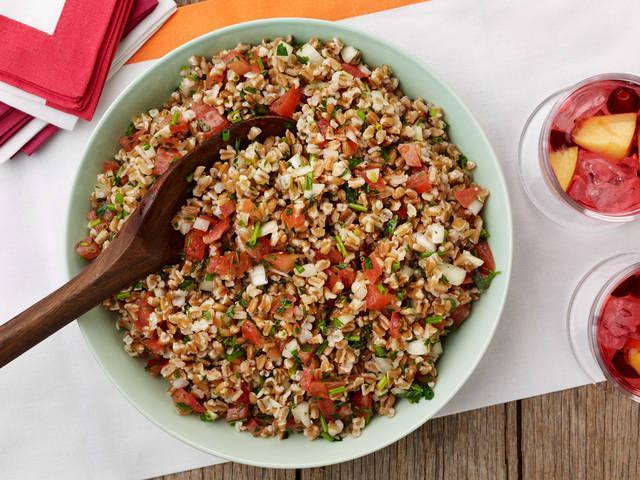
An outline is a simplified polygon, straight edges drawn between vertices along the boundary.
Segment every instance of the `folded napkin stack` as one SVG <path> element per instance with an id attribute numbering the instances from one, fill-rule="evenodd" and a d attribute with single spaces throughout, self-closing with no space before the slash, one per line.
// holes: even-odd
<path id="1" fill-rule="evenodd" d="M 24 0 L 18 5 L 0 6 L 0 79 L 0 123 L 0 163 L 20 151 L 31 154 L 60 128 L 73 129 L 78 119 L 90 120 L 94 114 L 105 83 L 110 74 L 115 73 L 167 19 L 177 9 L 173 0 L 47 0 Z M 48 10 L 57 20 L 50 32 L 37 21 L 37 7 Z"/>

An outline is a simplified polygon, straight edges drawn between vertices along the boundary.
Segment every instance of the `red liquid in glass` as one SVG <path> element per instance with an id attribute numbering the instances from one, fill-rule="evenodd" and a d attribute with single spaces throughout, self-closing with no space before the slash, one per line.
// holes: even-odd
<path id="1" fill-rule="evenodd" d="M 640 395 L 640 271 L 637 271 L 619 284 L 607 298 L 597 323 L 597 341 L 600 355 L 608 371 L 622 387 L 635 395 Z"/>
<path id="2" fill-rule="evenodd" d="M 620 80 L 601 80 L 580 87 L 561 105 L 552 121 L 548 149 L 550 163 L 562 187 L 572 199 L 588 209 L 608 214 L 624 214 L 640 209 L 640 184 L 638 154 L 637 116 L 640 109 L 640 85 Z"/>

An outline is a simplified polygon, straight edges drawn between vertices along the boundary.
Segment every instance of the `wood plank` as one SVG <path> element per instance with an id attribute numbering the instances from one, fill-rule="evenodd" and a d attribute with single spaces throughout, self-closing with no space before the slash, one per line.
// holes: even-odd
<path id="1" fill-rule="evenodd" d="M 600 384 L 528 399 L 521 402 L 521 428 L 522 476 L 527 479 L 566 478 L 577 479 L 636 479 L 640 471 L 639 439 L 640 433 L 639 417 L 640 405 L 622 396 L 610 384 Z"/>
<path id="2" fill-rule="evenodd" d="M 155 480 L 255 480 L 296 480 L 296 471 L 292 469 L 288 470 L 266 469 L 246 466 L 230 462 L 222 464 L 161 477 Z"/>
<path id="3" fill-rule="evenodd" d="M 508 415 L 508 409 L 503 405 L 497 406 L 431 421 L 408 437 L 378 452 L 354 461 L 327 467 L 304 470 L 300 472 L 300 480 L 326 480 L 340 478 L 347 478 L 360 480 L 421 479 L 441 479 L 445 480 L 466 478 L 483 479 L 507 479 L 510 471 L 517 470 L 517 464 L 509 465 L 509 461 L 517 460 L 507 458 L 507 445 L 515 445 L 515 440 L 510 437 L 516 432 L 515 415 Z"/>

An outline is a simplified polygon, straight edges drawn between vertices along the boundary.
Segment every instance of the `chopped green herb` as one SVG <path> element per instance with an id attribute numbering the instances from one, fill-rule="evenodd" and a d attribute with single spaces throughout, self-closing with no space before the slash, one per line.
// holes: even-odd
<path id="1" fill-rule="evenodd" d="M 242 115 L 240 110 L 233 110 L 229 115 L 229 119 L 233 124 L 240 122 L 242 119 Z"/>
<path id="2" fill-rule="evenodd" d="M 466 169 L 468 162 L 468 160 L 466 156 L 461 154 L 458 160 L 458 163 L 461 169 Z"/>
<path id="3" fill-rule="evenodd" d="M 177 125 L 180 119 L 180 111 L 176 110 L 173 114 L 172 116 L 171 123 L 173 126 Z"/>
<path id="4" fill-rule="evenodd" d="M 249 247 L 255 247 L 260 236 L 261 230 L 261 223 L 257 222 L 254 226 L 251 237 L 248 243 Z"/>
<path id="5" fill-rule="evenodd" d="M 366 206 L 358 204 L 359 203 L 349 203 L 348 206 L 353 210 L 361 212 L 367 212 L 368 210 L 368 208 Z"/>
<path id="6" fill-rule="evenodd" d="M 430 324 L 439 323 L 443 321 L 443 316 L 441 315 L 435 315 L 427 317 L 426 322 L 426 323 Z"/>
<path id="7" fill-rule="evenodd" d="M 302 265 L 296 264 L 295 266 L 294 264 L 294 268 L 298 274 L 304 272 L 304 267 Z"/>
<path id="8" fill-rule="evenodd" d="M 441 137 L 432 137 L 431 139 L 432 143 L 437 144 L 443 143 L 444 141 L 445 140 Z"/>
<path id="9" fill-rule="evenodd" d="M 331 324 L 336 328 L 341 328 L 344 326 L 342 321 L 339 320 L 339 318 L 333 318 Z"/>
<path id="10" fill-rule="evenodd" d="M 340 263 L 334 266 L 339 270 L 342 270 L 348 267 L 349 265 L 346 263 Z"/>
<path id="11" fill-rule="evenodd" d="M 377 284 L 376 287 L 379 292 L 384 295 L 385 294 L 387 293 L 387 289 L 381 284 Z"/>
<path id="12" fill-rule="evenodd" d="M 352 171 L 354 169 L 364 161 L 364 158 L 360 157 L 350 157 L 348 163 L 349 161 L 349 167 Z"/>
<path id="13" fill-rule="evenodd" d="M 340 386 L 332 389 L 329 389 L 329 392 L 328 392 L 330 396 L 335 396 L 340 394 L 346 391 L 346 387 L 344 386 Z"/>
<path id="14" fill-rule="evenodd" d="M 324 334 L 326 330 L 326 324 L 325 320 L 321 320 L 318 324 L 318 328 L 320 331 L 320 332 Z"/>
<path id="15" fill-rule="evenodd" d="M 217 417 L 218 416 L 214 414 L 211 412 L 207 411 L 199 416 L 200 420 L 206 422 L 213 422 Z"/>
<path id="16" fill-rule="evenodd" d="M 243 298 L 240 298 L 238 302 L 242 307 L 246 308 L 248 306 L 248 302 Z"/>
<path id="17" fill-rule="evenodd" d="M 455 299 L 451 298 L 446 299 L 450 302 L 450 312 L 454 312 L 457 308 L 458 307 L 458 303 Z"/>
<path id="18" fill-rule="evenodd" d="M 392 272 L 396 272 L 400 270 L 401 268 L 401 263 L 396 261 L 392 263 Z"/>
<path id="19" fill-rule="evenodd" d="M 338 250 L 345 259 L 348 255 L 348 253 L 344 244 L 340 236 L 336 234 L 335 238 L 336 244 Z"/>
<path id="20" fill-rule="evenodd" d="M 283 43 L 279 43 L 276 50 L 276 55 L 278 56 L 282 56 L 287 57 L 289 54 L 288 50 L 284 44 Z"/>
<path id="21" fill-rule="evenodd" d="M 296 57 L 299 63 L 304 64 L 308 64 L 309 60 L 309 58 L 305 56 L 300 55 L 296 55 Z"/>
<path id="22" fill-rule="evenodd" d="M 241 141 L 239 137 L 237 139 L 236 137 L 234 148 L 236 152 L 239 152 L 240 150 L 240 143 Z"/>
<path id="23" fill-rule="evenodd" d="M 437 116 L 440 111 L 440 109 L 433 107 L 429 109 L 429 117 L 433 118 L 433 117 Z"/>
<path id="24" fill-rule="evenodd" d="M 388 384 L 388 378 L 386 374 L 384 374 L 377 383 L 376 386 L 377 390 L 382 391 L 385 389 Z"/>
<path id="25" fill-rule="evenodd" d="M 342 188 L 345 193 L 346 198 L 348 203 L 357 203 L 358 198 L 358 194 L 357 191 L 349 187 L 345 184 Z"/>
<path id="26" fill-rule="evenodd" d="M 190 183 L 193 179 L 193 173 L 189 174 L 185 179 L 186 181 Z"/>
<path id="27" fill-rule="evenodd" d="M 224 142 L 228 142 L 230 139 L 230 131 L 226 129 L 223 131 L 221 135 Z"/>
<path id="28" fill-rule="evenodd" d="M 243 91 L 246 93 L 255 94 L 257 93 L 257 89 L 256 88 L 251 86 L 248 86 L 243 89 Z"/>
<path id="29" fill-rule="evenodd" d="M 307 174 L 305 180 L 305 190 L 312 190 L 313 184 L 313 173 L 311 172 Z"/>
<path id="30" fill-rule="evenodd" d="M 102 220 L 97 218 L 89 223 L 89 227 L 92 228 L 102 223 Z"/>
<path id="31" fill-rule="evenodd" d="M 179 286 L 179 288 L 183 290 L 187 290 L 193 287 L 195 287 L 196 282 L 195 279 L 191 278 L 192 277 L 188 277 L 184 279 L 184 280 Z"/>
<path id="32" fill-rule="evenodd" d="M 150 144 L 144 144 L 143 146 L 143 150 L 147 151 L 148 150 L 151 148 Z"/>
<path id="33" fill-rule="evenodd" d="M 437 252 L 422 252 L 419 254 L 420 258 L 428 258 Z"/>
<path id="34" fill-rule="evenodd" d="M 502 272 L 497 271 L 493 271 L 485 275 L 481 274 L 480 272 L 476 271 L 472 276 L 474 282 L 477 288 L 482 292 L 486 291 L 490 286 L 494 278 Z"/>
<path id="35" fill-rule="evenodd" d="M 356 111 L 358 117 L 364 122 L 366 122 L 366 114 L 363 110 L 359 109 L 358 108 L 357 113 Z"/>
<path id="36" fill-rule="evenodd" d="M 447 275 L 442 275 L 440 279 L 442 283 L 449 284 L 450 282 L 446 276 Z"/>
<path id="37" fill-rule="evenodd" d="M 404 298 L 406 294 L 404 291 L 398 291 L 396 294 L 396 298 L 397 298 L 402 301 Z"/>
<path id="38" fill-rule="evenodd" d="M 257 57 L 257 63 L 260 69 L 260 73 L 261 72 L 265 70 L 265 68 L 261 57 Z"/>
<path id="39" fill-rule="evenodd" d="M 231 362 L 235 360 L 240 358 L 245 355 L 245 353 L 244 349 L 240 346 L 236 345 L 231 353 L 227 354 L 224 355 L 225 360 L 227 360 Z"/>
<path id="40" fill-rule="evenodd" d="M 328 342 L 326 340 L 322 342 L 316 350 L 315 353 L 318 356 L 320 356 L 328 346 Z"/>
<path id="41" fill-rule="evenodd" d="M 120 291 L 116 296 L 117 299 L 120 300 L 128 299 L 131 295 L 132 294 L 128 291 Z"/>
<path id="42" fill-rule="evenodd" d="M 207 320 L 211 320 L 212 318 L 212 316 L 210 312 L 208 311 L 204 311 L 201 316 Z"/>
<path id="43" fill-rule="evenodd" d="M 490 238 L 490 234 L 486 229 L 482 228 L 479 238 L 480 241 L 486 241 Z"/>
<path id="44" fill-rule="evenodd" d="M 180 410 L 180 411 L 186 414 L 190 414 L 192 412 L 192 408 L 184 403 L 180 402 L 179 402 L 174 405 Z"/>
<path id="45" fill-rule="evenodd" d="M 385 349 L 382 347 L 378 345 L 374 345 L 375 356 L 378 357 L 383 358 L 387 357 L 387 353 Z"/>
<path id="46" fill-rule="evenodd" d="M 235 310 L 233 305 L 225 312 L 225 316 L 226 316 L 229 318 L 233 318 L 233 317 L 235 314 Z"/>
<path id="47" fill-rule="evenodd" d="M 373 268 L 373 263 L 370 257 L 361 257 L 361 261 L 365 269 L 365 270 L 369 270 Z"/>
<path id="48" fill-rule="evenodd" d="M 115 203 L 119 204 L 123 203 L 124 199 L 123 195 L 119 190 L 115 195 Z"/>
<path id="49" fill-rule="evenodd" d="M 134 128 L 134 124 L 131 122 L 130 122 L 126 130 L 125 135 L 127 136 L 131 136 L 135 127 Z"/>
<path id="50" fill-rule="evenodd" d="M 214 278 L 214 274 L 212 273 L 207 273 L 205 277 L 205 280 L 208 281 L 212 281 Z"/>
<path id="51" fill-rule="evenodd" d="M 398 393 L 398 396 L 405 398 L 411 403 L 417 403 L 423 398 L 430 400 L 434 398 L 434 393 L 432 388 L 427 385 L 421 385 L 414 383 L 408 391 L 404 392 Z"/>
<path id="52" fill-rule="evenodd" d="M 399 219 L 400 218 L 396 215 L 386 224 L 385 228 L 385 232 L 384 232 L 386 236 L 391 237 L 397 226 Z"/>

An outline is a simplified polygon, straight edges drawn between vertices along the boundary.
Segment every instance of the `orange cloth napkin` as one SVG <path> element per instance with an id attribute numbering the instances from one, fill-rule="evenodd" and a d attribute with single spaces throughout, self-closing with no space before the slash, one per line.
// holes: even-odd
<path id="1" fill-rule="evenodd" d="M 289 0 L 285 2 L 279 0 L 210 0 L 181 7 L 161 29 L 130 59 L 130 63 L 138 62 L 158 58 L 194 38 L 216 29 L 241 22 L 265 18 L 290 17 L 302 17 L 329 20 L 338 20 L 421 2 L 421 0 Z"/>

